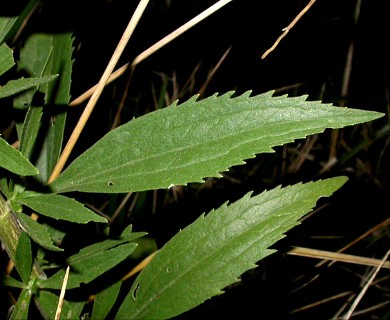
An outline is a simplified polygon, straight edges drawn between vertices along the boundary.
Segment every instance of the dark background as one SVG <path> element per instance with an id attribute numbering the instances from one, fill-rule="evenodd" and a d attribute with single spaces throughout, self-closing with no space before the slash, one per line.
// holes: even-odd
<path id="1" fill-rule="evenodd" d="M 230 52 L 208 85 L 203 96 L 234 90 L 239 94 L 252 89 L 253 95 L 275 89 L 277 94 L 301 95 L 307 94 L 308 98 L 350 107 L 383 112 L 386 116 L 372 123 L 341 130 L 335 147 L 337 163 L 323 173 L 331 151 L 331 131 L 326 131 L 318 137 L 310 151 L 312 157 L 295 170 L 292 166 L 303 151 L 305 139 L 276 149 L 274 154 L 259 155 L 245 166 L 233 167 L 222 179 L 209 179 L 206 185 L 191 184 L 177 190 L 179 197 L 163 191 L 145 193 L 136 213 L 130 221 L 137 230 L 147 231 L 159 246 L 201 214 L 219 206 L 227 200 L 234 201 L 250 190 L 257 192 L 278 186 L 340 175 L 349 175 L 350 181 L 331 198 L 319 201 L 321 208 L 288 233 L 286 238 L 274 245 L 279 251 L 259 262 L 259 267 L 243 274 L 242 281 L 227 288 L 225 293 L 182 315 L 176 319 L 210 319 L 230 317 L 245 319 L 331 319 L 359 293 L 372 268 L 344 263 L 315 267 L 319 260 L 292 256 L 286 253 L 291 245 L 336 251 L 388 218 L 389 135 L 388 120 L 389 94 L 389 0 L 362 0 L 357 22 L 354 17 L 359 1 L 318 0 L 266 59 L 260 57 L 274 42 L 283 30 L 309 1 L 275 1 L 234 0 L 222 9 L 138 65 L 130 79 L 130 86 L 126 89 L 129 72 L 106 88 L 75 150 L 76 155 L 101 137 L 109 128 L 124 92 L 128 94 L 121 114 L 122 122 L 155 109 L 153 94 L 158 95 L 163 83 L 163 74 L 168 80 L 167 94 L 182 101 L 197 93 L 204 83 L 209 72 L 230 46 Z M 98 1 L 73 1 L 44 1 L 26 31 L 73 31 L 75 40 L 72 98 L 76 97 L 98 81 L 138 2 L 124 0 Z M 150 3 L 118 65 L 128 62 L 148 47 L 217 1 L 154 0 Z M 390 304 L 377 306 L 390 300 L 388 270 L 382 270 L 378 277 L 378 283 L 369 289 L 356 310 L 376 307 L 353 319 L 384 319 L 389 317 Z M 346 253 L 381 259 L 390 247 L 388 224 L 349 248 Z M 199 68 L 194 77 L 194 89 L 182 91 L 178 97 L 173 94 L 174 84 L 181 89 L 199 63 Z M 82 107 L 75 107 L 69 114 L 70 130 L 81 112 Z M 347 68 L 351 69 L 348 90 L 342 95 L 342 87 Z M 354 45 L 352 64 L 347 63 L 348 47 Z M 297 312 L 292 311 L 317 302 L 318 306 Z M 354 153 L 349 153 L 363 141 L 368 145 Z M 326 302 L 327 298 L 344 293 L 343 297 Z"/>

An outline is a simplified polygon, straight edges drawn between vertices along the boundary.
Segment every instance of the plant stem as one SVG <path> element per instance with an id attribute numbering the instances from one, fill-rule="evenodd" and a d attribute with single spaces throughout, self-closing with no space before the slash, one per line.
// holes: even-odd
<path id="1" fill-rule="evenodd" d="M 3 245 L 8 255 L 12 262 L 16 260 L 15 259 L 19 238 L 22 232 L 23 232 L 19 226 L 6 201 L 1 195 L 0 198 L 0 241 Z M 32 276 L 36 277 L 40 279 L 46 279 L 47 277 L 38 264 L 34 262 L 32 270 Z"/>
<path id="2" fill-rule="evenodd" d="M 11 210 L 9 208 L 7 203 L 4 198 L 0 196 L 0 239 L 11 260 L 14 261 L 17 247 L 18 240 L 21 233 L 21 229 L 14 220 L 12 216 Z"/>

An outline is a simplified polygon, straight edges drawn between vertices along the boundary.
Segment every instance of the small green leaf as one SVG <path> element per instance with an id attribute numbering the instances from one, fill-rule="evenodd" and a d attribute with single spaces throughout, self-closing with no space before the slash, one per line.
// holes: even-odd
<path id="1" fill-rule="evenodd" d="M 133 233 L 131 237 L 125 238 L 121 238 L 117 240 L 111 239 L 96 243 L 80 250 L 80 252 L 67 259 L 66 263 L 71 267 L 71 271 L 67 286 L 69 289 L 78 287 L 83 283 L 88 283 L 95 279 L 107 271 L 111 269 L 124 260 L 135 250 L 137 244 L 130 241 L 144 235 L 144 233 Z M 65 270 L 61 270 L 46 280 L 40 280 L 40 288 L 57 289 L 61 288 L 63 278 L 65 274 Z"/>
<path id="2" fill-rule="evenodd" d="M 111 131 L 69 165 L 66 169 L 51 185 L 55 192 L 66 192 L 73 191 L 115 193 L 167 188 L 173 185 L 184 185 L 190 182 L 202 182 L 204 177 L 219 177 L 221 172 L 234 165 L 243 164 L 244 159 L 253 158 L 257 153 L 273 152 L 272 148 L 312 134 L 321 132 L 327 128 L 338 128 L 368 121 L 382 117 L 381 113 L 337 107 L 316 102 L 305 101 L 306 96 L 293 98 L 272 96 L 272 91 L 252 98 L 249 93 L 231 99 L 232 92 L 221 96 L 214 96 L 198 101 L 193 98 L 179 106 L 172 106 L 149 113 Z"/>
<path id="3" fill-rule="evenodd" d="M 37 178 L 37 180 L 43 183 L 47 182 L 58 159 L 62 148 L 63 138 L 66 121 L 66 110 L 64 107 L 68 105 L 70 98 L 70 89 L 71 81 L 73 40 L 70 33 L 48 34 L 43 34 L 35 33 L 28 38 L 20 54 L 20 61 L 18 65 L 19 69 L 23 70 L 35 77 L 41 77 L 56 74 L 60 75 L 56 80 L 51 83 L 39 86 L 39 92 L 43 94 L 44 100 L 44 104 L 51 105 L 43 111 L 49 116 L 43 118 L 49 120 L 42 123 L 39 131 L 41 139 L 37 158 L 36 165 L 40 172 Z M 42 109 L 42 106 L 31 106 L 35 92 L 29 91 L 14 100 L 14 106 L 19 109 L 23 109 L 27 106 L 34 108 L 34 112 L 39 112 L 38 108 Z M 28 134 L 23 134 L 23 130 L 35 129 L 31 132 L 35 135 L 38 128 L 34 126 L 37 123 L 32 123 L 32 129 L 26 121 L 23 126 L 21 137 L 21 146 L 32 146 L 36 137 Z M 27 139 L 30 141 L 23 141 Z"/>
<path id="4" fill-rule="evenodd" d="M 15 258 L 14 263 L 17 270 L 24 284 L 29 281 L 32 267 L 33 260 L 32 256 L 31 245 L 30 237 L 24 232 L 22 232 L 19 238 Z"/>
<path id="5" fill-rule="evenodd" d="M 119 293 L 121 285 L 121 282 L 115 282 L 115 283 L 97 294 L 93 306 L 93 310 L 91 320 L 98 320 L 105 319 L 113 307 L 115 303 Z"/>
<path id="6" fill-rule="evenodd" d="M 4 17 L 0 17 L 0 44 L 4 44 L 6 37 L 9 32 L 17 19 L 17 17 L 8 17 L 2 16 Z M 2 74 L 1 70 L 0 72 L 0 76 Z M 0 63 L 1 66 L 1 61 Z M 1 57 L 1 53 L 0 56 Z"/>
<path id="7" fill-rule="evenodd" d="M 6 44 L 2 44 L 0 47 L 0 75 L 1 75 L 7 71 L 15 65 L 14 59 L 13 56 L 13 52 Z M 1 85 L 0 88 L 1 90 Z"/>
<path id="8" fill-rule="evenodd" d="M 33 291 L 28 288 L 24 288 L 26 289 L 23 289 L 18 298 L 18 300 L 13 311 L 11 315 L 10 320 L 13 320 L 28 319 L 29 308 L 33 292 Z"/>
<path id="9" fill-rule="evenodd" d="M 41 125 L 42 111 L 43 107 L 29 107 L 25 119 L 23 123 L 22 130 L 20 138 L 20 151 L 26 158 L 31 159 L 31 157 Z"/>
<path id="10" fill-rule="evenodd" d="M 47 83 L 54 80 L 57 76 L 58 75 L 51 75 L 53 76 L 48 76 L 40 78 L 23 78 L 15 80 L 11 80 L 6 84 L 4 86 L 0 87 L 0 98 L 5 98 L 29 89 L 42 84 Z"/>
<path id="11" fill-rule="evenodd" d="M 207 216 L 203 215 L 193 223 L 177 234 L 160 249 L 148 265 L 139 275 L 133 284 L 131 290 L 118 312 L 117 319 L 167 319 L 180 314 L 200 304 L 211 297 L 223 293 L 222 289 L 229 285 L 238 281 L 238 277 L 246 271 L 256 267 L 256 262 L 271 254 L 274 250 L 267 249 L 284 236 L 286 232 L 297 224 L 297 220 L 312 209 L 320 197 L 329 196 L 347 181 L 346 177 L 335 178 L 270 190 L 253 197 L 249 194 L 232 204 L 223 206 L 211 212 Z"/>
<path id="12" fill-rule="evenodd" d="M 4 177 L 0 177 L 0 191 L 8 198 L 10 198 L 11 194 L 8 183 L 8 181 L 7 177 L 3 176 Z"/>
<path id="13" fill-rule="evenodd" d="M 40 290 L 38 295 L 35 297 L 35 301 L 38 308 L 41 313 L 45 319 L 55 319 L 55 315 L 57 308 L 59 300 L 58 296 L 50 292 L 44 290 Z M 81 302 L 71 302 L 64 300 L 62 307 L 61 315 L 60 319 L 70 319 L 79 320 L 82 309 L 85 303 Z"/>
<path id="14" fill-rule="evenodd" d="M 20 13 L 19 15 L 15 16 L 4 16 L 0 17 L 0 44 L 4 42 L 9 42 L 13 41 L 17 33 L 21 27 L 26 21 L 28 17 L 32 11 L 39 1 L 40 0 L 30 0 Z"/>
<path id="15" fill-rule="evenodd" d="M 64 250 L 54 245 L 52 240 L 45 226 L 33 220 L 28 216 L 22 213 L 15 212 L 15 214 L 19 223 L 21 227 L 34 241 L 43 247 L 49 250 L 58 251 L 62 251 Z"/>
<path id="16" fill-rule="evenodd" d="M 19 198 L 22 203 L 28 207 L 41 214 L 58 220 L 64 220 L 84 224 L 90 222 L 94 222 L 107 223 L 106 219 L 98 215 L 91 210 L 87 208 L 81 203 L 73 199 L 61 195 L 51 194 L 38 194 L 33 196 L 22 198 L 24 197 Z"/>
<path id="17" fill-rule="evenodd" d="M 28 159 L 23 156 L 20 152 L 7 143 L 4 139 L 0 137 L 0 166 L 16 174 L 23 176 L 27 176 L 36 175 L 39 173 L 37 168 L 34 167 Z"/>
<path id="18" fill-rule="evenodd" d="M 21 289 L 25 287 L 25 285 L 21 282 L 9 276 L 5 275 L 4 276 L 2 283 L 5 286 L 17 288 L 19 288 Z"/>

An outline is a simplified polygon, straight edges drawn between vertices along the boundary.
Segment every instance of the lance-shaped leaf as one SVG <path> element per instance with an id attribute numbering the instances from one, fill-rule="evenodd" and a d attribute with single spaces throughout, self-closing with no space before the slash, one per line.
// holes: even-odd
<path id="1" fill-rule="evenodd" d="M 160 250 L 133 283 L 131 290 L 118 312 L 117 319 L 167 319 L 180 314 L 200 304 L 211 297 L 223 293 L 221 290 L 232 283 L 237 282 L 240 275 L 249 269 L 256 267 L 255 263 L 273 252 L 269 247 L 284 236 L 284 233 L 297 224 L 297 220 L 312 209 L 320 196 L 329 196 L 346 182 L 346 177 L 335 178 L 274 189 L 252 197 L 249 193 L 231 205 L 224 205 L 205 216 L 203 215 L 193 223 L 177 234 Z"/>
<path id="2" fill-rule="evenodd" d="M 79 287 L 83 282 L 85 284 L 90 282 L 107 271 L 111 269 L 124 260 L 134 251 L 137 245 L 133 240 L 146 234 L 144 233 L 130 233 L 127 231 L 118 239 L 111 239 L 96 243 L 80 250 L 80 252 L 68 258 L 66 262 L 71 268 L 71 271 L 67 285 L 68 289 Z M 43 288 L 56 289 L 61 288 L 63 278 L 65 274 L 65 270 L 61 270 L 46 280 L 40 280 L 39 287 Z"/>
<path id="3" fill-rule="evenodd" d="M 1 75 L 7 71 L 15 65 L 15 63 L 13 57 L 13 53 L 12 49 L 7 46 L 6 44 L 2 44 L 0 47 L 0 75 Z"/>
<path id="4" fill-rule="evenodd" d="M 22 154 L 29 159 L 30 159 L 37 141 L 37 137 L 41 126 L 41 120 L 43 113 L 42 114 L 43 107 L 29 107 L 25 117 L 20 136 L 20 141 L 21 141 L 19 149 Z"/>
<path id="5" fill-rule="evenodd" d="M 25 214 L 17 212 L 15 214 L 17 218 L 19 224 L 22 229 L 37 243 L 43 247 L 49 250 L 58 251 L 62 251 L 64 250 L 54 245 L 52 240 L 45 226 L 35 221 Z"/>
<path id="6" fill-rule="evenodd" d="M 33 260 L 31 246 L 31 241 L 29 236 L 24 232 L 22 232 L 19 237 L 18 242 L 14 263 L 17 270 L 23 282 L 23 283 L 27 283 L 30 278 L 31 268 L 32 270 Z"/>
<path id="7" fill-rule="evenodd" d="M 4 139 L 0 137 L 0 166 L 16 174 L 23 176 L 27 176 L 36 175 L 39 173 L 37 168 L 34 167 L 28 159 L 23 156 L 20 152 L 7 143 Z"/>
<path id="8" fill-rule="evenodd" d="M 32 12 L 39 1 L 40 0 L 30 0 L 26 5 L 23 1 L 24 7 L 17 16 L 4 16 L 6 15 L 0 17 L 0 43 L 7 42 L 12 42 L 17 34 L 20 28 L 25 24 L 28 17 Z"/>
<path id="9" fill-rule="evenodd" d="M 0 98 L 8 97 L 18 93 L 37 86 L 43 84 L 47 83 L 54 80 L 57 76 L 58 75 L 51 75 L 53 76 L 48 76 L 40 78 L 23 78 L 9 81 L 8 83 L 1 87 L 0 88 Z"/>
<path id="10" fill-rule="evenodd" d="M 81 203 L 73 199 L 61 195 L 49 194 L 38 194 L 24 198 L 23 194 L 19 197 L 19 201 L 28 207 L 41 214 L 58 220 L 65 220 L 78 223 L 99 222 L 104 223 L 108 221 L 104 218 L 99 216 L 91 210 L 87 208 Z"/>
<path id="11" fill-rule="evenodd" d="M 113 308 L 119 294 L 121 285 L 121 281 L 119 281 L 106 288 L 97 294 L 93 306 L 93 310 L 92 315 L 90 319 L 95 320 L 105 319 L 109 313 Z"/>
<path id="12" fill-rule="evenodd" d="M 41 183 L 46 183 L 59 157 L 62 147 L 62 142 L 66 118 L 66 113 L 64 107 L 69 103 L 72 65 L 72 37 L 70 33 L 63 33 L 59 34 L 34 34 L 29 37 L 20 53 L 20 61 L 18 65 L 19 69 L 23 70 L 36 77 L 42 77 L 54 74 L 59 74 L 59 77 L 55 81 L 39 87 L 39 92 L 43 94 L 43 98 L 42 105 L 31 105 L 36 92 L 31 90 L 17 97 L 14 101 L 14 107 L 20 109 L 25 109 L 28 105 L 29 111 L 22 126 L 17 126 L 21 144 L 20 151 L 28 157 L 35 151 L 39 150 L 36 166 L 40 169 L 40 174 L 37 178 Z M 42 116 L 43 104 L 51 106 L 45 109 L 44 114 L 51 116 Z M 42 139 L 37 144 L 36 141 L 39 134 Z"/>
<path id="13" fill-rule="evenodd" d="M 155 111 L 134 120 L 108 133 L 92 147 L 76 159 L 53 183 L 52 187 L 55 192 L 81 191 L 86 192 L 125 192 L 164 188 L 174 185 L 184 185 L 190 182 L 202 182 L 205 177 L 219 177 L 219 173 L 234 165 L 243 164 L 243 160 L 254 157 L 256 153 L 273 152 L 272 147 L 284 144 L 311 134 L 322 132 L 326 128 L 338 128 L 375 119 L 382 116 L 380 113 L 337 107 L 316 102 L 305 101 L 306 97 L 289 98 L 285 96 L 272 98 L 272 91 L 264 94 L 252 97 L 247 93 L 235 98 L 231 98 L 232 92 L 221 96 L 214 96 L 198 101 L 193 98 L 179 106 L 173 106 Z"/>

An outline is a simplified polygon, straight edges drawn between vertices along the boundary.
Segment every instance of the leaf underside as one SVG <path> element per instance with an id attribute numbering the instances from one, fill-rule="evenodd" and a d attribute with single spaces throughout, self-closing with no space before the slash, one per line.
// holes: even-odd
<path id="1" fill-rule="evenodd" d="M 232 283 L 237 282 L 240 275 L 249 269 L 256 267 L 255 263 L 273 252 L 269 247 L 284 236 L 284 233 L 297 224 L 297 220 L 312 209 L 320 197 L 329 196 L 347 181 L 347 177 L 337 177 L 329 179 L 281 188 L 276 188 L 253 197 L 249 194 L 232 204 L 223 206 L 198 219 L 173 237 L 155 256 L 134 282 L 128 295 L 120 308 L 116 319 L 166 319 L 182 313 L 200 304 L 211 297 L 223 293 L 221 290 Z"/>
<path id="2" fill-rule="evenodd" d="M 306 101 L 306 96 L 291 98 L 285 96 L 273 97 L 271 92 L 251 97 L 249 92 L 233 99 L 231 92 L 221 96 L 215 95 L 199 101 L 194 97 L 179 106 L 173 105 L 167 108 L 158 110 L 133 120 L 107 134 L 93 146 L 75 160 L 51 185 L 53 192 L 66 192 L 73 191 L 115 193 L 165 188 L 175 185 L 185 185 L 190 182 L 202 182 L 205 177 L 219 177 L 220 173 L 235 165 L 243 164 L 245 159 L 253 158 L 257 153 L 273 152 L 272 148 L 312 134 L 321 132 L 327 128 L 337 128 L 373 120 L 383 115 L 381 113 L 337 107 L 317 102 Z"/>

